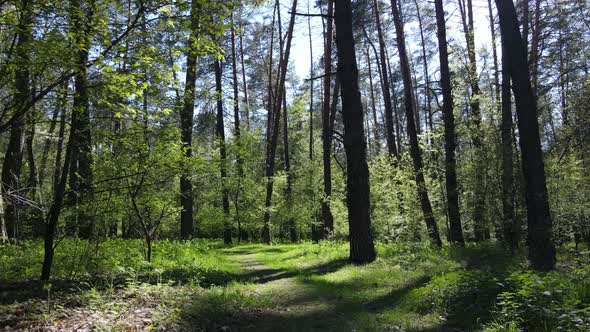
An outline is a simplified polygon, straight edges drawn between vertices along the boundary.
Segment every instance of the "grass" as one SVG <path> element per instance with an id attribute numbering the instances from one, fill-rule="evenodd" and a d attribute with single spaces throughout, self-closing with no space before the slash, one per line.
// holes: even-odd
<path id="1" fill-rule="evenodd" d="M 440 250 L 414 243 L 378 244 L 378 261 L 361 266 L 347 264 L 348 243 L 335 242 L 265 245 L 255 244 L 227 247 L 216 241 L 197 240 L 188 242 L 160 241 L 156 243 L 152 264 L 144 262 L 141 242 L 133 240 L 110 240 L 101 244 L 96 252 L 80 250 L 86 245 L 84 241 L 65 239 L 58 249 L 53 284 L 32 286 L 39 269 L 41 244 L 33 241 L 0 246 L 0 324 L 23 330 L 51 326 L 63 330 L 92 327 L 96 330 L 140 330 L 339 331 L 443 331 L 450 330 L 473 331 L 583 331 L 590 330 L 590 271 L 586 260 L 565 250 L 560 253 L 560 270 L 546 274 L 536 274 L 526 270 L 524 251 L 512 254 L 493 244 L 469 245 L 465 247 L 445 247 Z"/>

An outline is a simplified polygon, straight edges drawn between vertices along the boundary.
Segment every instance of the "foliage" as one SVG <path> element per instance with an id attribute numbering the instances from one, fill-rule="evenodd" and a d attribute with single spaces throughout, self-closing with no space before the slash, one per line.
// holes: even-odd
<path id="1" fill-rule="evenodd" d="M 100 243 L 96 243 L 75 239 L 65 238 L 57 248 L 53 277 L 58 280 L 62 279 L 101 285 L 133 281 L 159 282 L 170 281 L 187 283 L 221 284 L 229 282 L 237 268 L 234 263 L 225 261 L 220 252 L 212 249 L 219 248 L 223 245 L 217 241 L 194 240 L 185 242 L 162 240 L 155 242 L 152 263 L 144 261 L 145 244 L 140 240 L 110 240 Z M 43 243 L 39 241 L 23 241 L 16 244 L 0 244 L 0 281 L 7 283 L 21 282 L 37 278 L 42 256 Z"/>
<path id="2" fill-rule="evenodd" d="M 495 311 L 496 319 L 495 324 L 507 327 L 513 326 L 532 331 L 587 331 L 590 327 L 590 269 L 583 267 L 569 272 L 567 276 L 562 273 L 554 272 L 543 275 L 531 272 L 514 272 L 500 284 L 503 288 L 503 292 L 499 294 L 497 306 Z"/>

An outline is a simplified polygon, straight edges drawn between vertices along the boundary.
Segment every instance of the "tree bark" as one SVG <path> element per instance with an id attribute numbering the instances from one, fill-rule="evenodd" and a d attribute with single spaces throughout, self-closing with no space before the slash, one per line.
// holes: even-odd
<path id="1" fill-rule="evenodd" d="M 423 162 L 416 129 L 416 124 L 414 117 L 416 107 L 412 89 L 412 82 L 409 63 L 405 43 L 405 38 L 397 3 L 397 0 L 391 0 L 391 4 L 394 24 L 396 29 L 396 36 L 399 58 L 400 56 L 400 67 L 404 88 L 404 98 L 407 128 L 407 132 L 410 142 L 410 154 L 412 158 L 419 199 L 424 217 L 429 236 L 433 244 L 440 247 L 442 244 L 439 233 L 437 224 L 433 213 L 431 204 L 425 182 L 423 170 Z"/>
<path id="2" fill-rule="evenodd" d="M 93 166 L 92 143 L 89 101 L 88 74 L 88 63 L 92 27 L 96 4 L 94 0 L 90 0 L 85 4 L 87 8 L 81 11 L 80 7 L 84 5 L 76 0 L 70 9 L 73 14 L 72 27 L 74 34 L 74 41 L 78 48 L 76 52 L 74 82 L 74 94 L 72 116 L 72 125 L 75 129 L 72 156 L 70 167 L 70 187 L 72 202 L 76 208 L 75 223 L 71 224 L 70 232 L 77 233 L 80 238 L 87 239 L 94 238 L 96 227 L 92 214 L 85 208 L 80 206 L 93 200 Z"/>
<path id="3" fill-rule="evenodd" d="M 240 241 L 241 235 L 240 208 L 239 201 L 241 189 L 241 182 L 243 175 L 243 161 L 241 155 L 241 135 L 239 107 L 238 73 L 237 72 L 237 57 L 235 41 L 235 34 L 233 17 L 233 13 L 231 16 L 231 36 L 232 58 L 232 68 L 233 90 L 234 118 L 234 136 L 236 148 L 236 163 L 238 179 L 238 186 L 236 190 L 235 200 L 236 218 L 238 226 L 238 242 Z M 246 102 L 245 107 L 247 108 Z M 247 93 L 245 93 L 246 97 Z"/>
<path id="4" fill-rule="evenodd" d="M 15 48 L 16 66 L 14 87 L 16 92 L 14 97 L 15 101 L 14 105 L 15 113 L 22 113 L 16 117 L 10 128 L 10 135 L 3 163 L 1 179 L 2 191 L 2 197 L 4 200 L 4 217 L 7 237 L 10 239 L 18 237 L 18 208 L 15 203 L 15 197 L 20 194 L 18 191 L 20 182 L 22 162 L 24 149 L 25 127 L 25 116 L 28 109 L 24 110 L 27 106 L 31 98 L 30 91 L 30 77 L 29 68 L 30 64 L 29 47 L 32 40 L 33 4 L 31 0 L 21 0 L 20 4 L 21 16 L 19 17 L 17 39 Z"/>
<path id="5" fill-rule="evenodd" d="M 55 184 L 52 204 L 48 213 L 45 224 L 44 247 L 44 256 L 40 280 L 47 281 L 50 277 L 54 254 L 54 244 L 56 229 L 63 204 L 67 181 L 68 170 L 70 167 L 74 146 L 75 133 L 76 129 L 74 126 L 71 126 L 63 166 L 59 165 L 59 157 L 56 161 L 56 166 L 60 166 L 62 170 L 61 171 L 59 177 L 55 179 Z M 56 167 L 56 177 L 58 172 L 58 167 Z M 65 111 L 64 114 L 62 118 L 65 118 Z M 59 148 L 58 152 L 62 150 Z"/>
<path id="6" fill-rule="evenodd" d="M 310 9 L 309 8 L 309 0 L 308 2 L 308 33 L 309 37 L 310 59 L 310 93 L 309 116 L 309 157 L 310 161 L 313 160 L 314 145 L 313 142 L 313 125 L 314 91 L 314 82 L 313 77 L 314 77 L 313 54 L 313 48 L 311 24 L 311 16 L 309 16 Z M 280 18 L 280 12 L 279 15 Z"/>
<path id="7" fill-rule="evenodd" d="M 429 128 L 432 133 L 432 112 L 431 105 L 430 84 L 428 67 L 428 63 L 426 53 L 426 48 L 423 28 L 422 17 L 420 12 L 420 8 L 417 0 L 414 0 L 419 26 L 422 53 L 423 61 L 425 86 L 424 87 L 424 93 L 426 98 L 425 103 L 425 108 L 424 110 L 425 114 L 424 118 L 425 128 Z"/>
<path id="8" fill-rule="evenodd" d="M 442 0 L 435 0 L 435 7 L 437 27 L 437 34 L 439 46 L 439 54 L 441 78 L 441 83 L 443 98 L 443 109 L 442 107 L 444 126 L 445 172 L 447 204 L 447 210 L 449 221 L 449 242 L 454 243 L 464 244 L 464 240 L 460 215 L 459 202 L 459 198 L 456 169 L 456 157 L 455 155 L 456 143 L 455 123 L 453 111 L 453 97 L 450 76 L 446 35 L 446 25 Z"/>
<path id="9" fill-rule="evenodd" d="M 333 18 L 329 17 L 327 21 L 326 37 L 324 47 L 324 81 L 322 113 L 322 134 L 324 186 L 324 196 L 322 199 L 321 210 L 322 214 L 323 228 L 322 236 L 325 238 L 333 232 L 333 218 L 330 206 L 330 200 L 332 193 L 331 158 L 331 150 L 332 136 L 330 120 L 330 98 L 332 75 L 332 54 Z M 328 10 L 327 15 L 332 17 L 333 13 L 333 0 L 328 0 Z"/>
<path id="10" fill-rule="evenodd" d="M 371 229 L 369 172 L 366 157 L 366 145 L 363 124 L 363 114 L 360 91 L 358 84 L 358 72 L 352 24 L 352 9 L 350 0 L 337 0 L 335 4 L 334 17 L 337 31 L 336 36 L 336 41 L 338 57 L 338 79 L 341 87 L 342 111 L 344 126 L 344 143 L 347 160 L 347 199 L 350 245 L 350 261 L 356 264 L 361 264 L 374 261 L 376 256 Z"/>
<path id="11" fill-rule="evenodd" d="M 488 12 L 490 23 L 490 29 L 492 41 L 492 50 L 494 74 L 494 87 L 492 91 L 493 95 L 493 99 L 498 106 L 501 102 L 501 97 L 499 91 L 501 89 L 500 85 L 499 76 L 499 71 L 497 50 L 496 43 L 497 38 L 496 35 L 495 22 L 492 7 L 492 0 L 488 0 Z"/>
<path id="12" fill-rule="evenodd" d="M 518 118 L 518 125 L 520 136 L 519 140 L 521 151 L 523 172 L 525 179 L 525 186 L 529 240 L 529 259 L 533 268 L 542 271 L 552 270 L 555 266 L 555 250 L 552 240 L 552 223 L 549 206 L 543 158 L 540 140 L 537 115 L 537 103 L 531 86 L 530 75 L 527 59 L 527 54 L 520 34 L 516 12 L 512 0 L 496 0 L 496 5 L 498 9 L 502 39 L 507 50 L 508 63 Z"/>
<path id="13" fill-rule="evenodd" d="M 195 83 L 196 79 L 196 65 L 197 57 L 195 44 L 198 40 L 199 16 L 200 6 L 197 0 L 191 0 L 190 36 L 187 42 L 188 49 L 187 56 L 185 88 L 183 102 L 183 107 L 180 113 L 182 150 L 185 158 L 190 159 L 192 155 L 192 138 L 194 115 Z M 189 170 L 185 169 L 181 175 L 180 180 L 180 199 L 182 208 L 180 218 L 180 235 L 182 240 L 191 239 L 194 235 L 193 204 L 193 192 L 191 179 Z"/>
<path id="14" fill-rule="evenodd" d="M 481 94 L 477 74 L 477 68 L 474 33 L 473 9 L 472 0 L 459 0 L 459 4 L 462 20 L 468 55 L 468 81 L 471 92 L 469 103 L 471 110 L 471 132 L 472 140 L 475 151 L 475 186 L 474 190 L 475 204 L 472 217 L 474 224 L 474 230 L 475 240 L 479 242 L 484 240 L 489 239 L 489 229 L 485 217 L 485 207 L 486 197 L 485 176 L 486 172 L 485 159 L 485 155 L 482 144 L 483 136 L 481 125 L 482 119 L 479 99 Z"/>
<path id="15" fill-rule="evenodd" d="M 385 111 L 386 144 L 387 142 L 388 151 L 390 156 L 397 157 L 398 153 L 396 147 L 393 123 L 393 111 L 391 99 L 391 92 L 386 62 L 385 47 L 386 49 L 385 41 L 382 30 L 380 14 L 379 8 L 379 4 L 377 0 L 373 0 L 373 10 L 374 12 L 379 42 L 379 62 L 382 74 L 381 84 Z"/>
<path id="16" fill-rule="evenodd" d="M 279 132 L 281 104 L 285 89 L 285 83 L 289 58 L 294 27 L 297 4 L 297 0 L 293 0 L 291 11 L 291 16 L 287 33 L 285 50 L 284 55 L 279 64 L 279 79 L 273 113 L 273 126 L 272 134 L 268 141 L 267 148 L 267 157 L 265 175 L 267 178 L 263 233 L 263 240 L 266 244 L 270 244 L 271 240 L 270 209 L 272 201 L 273 183 L 276 150 Z"/>
<path id="17" fill-rule="evenodd" d="M 376 106 L 374 92 L 373 77 L 371 61 L 369 49 L 367 48 L 366 54 L 367 56 L 367 62 L 369 78 L 369 82 L 370 96 L 372 112 L 373 122 L 373 131 L 375 151 L 378 155 L 380 151 L 381 145 L 379 137 L 378 124 Z"/>
<path id="18" fill-rule="evenodd" d="M 242 81 L 244 97 L 244 101 L 246 129 L 248 132 L 250 129 L 250 123 L 249 108 L 250 108 L 248 96 L 248 92 L 246 76 L 244 60 L 243 36 L 244 33 L 242 24 L 241 7 L 240 9 L 240 16 L 239 14 L 240 26 L 239 41 L 240 53 L 241 69 Z"/>
<path id="19" fill-rule="evenodd" d="M 216 60 L 214 63 L 215 79 L 216 85 L 215 83 L 217 105 L 216 128 L 216 139 L 218 140 L 220 153 L 220 171 L 221 181 L 222 203 L 224 215 L 224 244 L 232 244 L 232 232 L 230 220 L 229 199 L 228 191 L 225 183 L 227 176 L 226 161 L 227 157 L 225 141 L 225 132 L 222 93 L 222 65 L 220 60 Z"/>
<path id="20" fill-rule="evenodd" d="M 504 241 L 509 244 L 512 249 L 518 247 L 519 237 L 518 223 L 515 218 L 515 189 L 513 165 L 513 150 L 512 129 L 513 125 L 511 105 L 510 78 L 508 51 L 504 41 L 502 41 L 502 75 L 501 98 L 501 127 L 500 125 L 501 137 L 502 165 L 502 181 L 503 233 Z"/>

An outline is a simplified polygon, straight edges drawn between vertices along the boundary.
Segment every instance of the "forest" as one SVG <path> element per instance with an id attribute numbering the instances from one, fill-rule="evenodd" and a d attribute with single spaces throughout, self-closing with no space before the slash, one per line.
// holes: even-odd
<path id="1" fill-rule="evenodd" d="M 590 1 L 575 0 L 0 0 L 0 331 L 590 331 Z"/>

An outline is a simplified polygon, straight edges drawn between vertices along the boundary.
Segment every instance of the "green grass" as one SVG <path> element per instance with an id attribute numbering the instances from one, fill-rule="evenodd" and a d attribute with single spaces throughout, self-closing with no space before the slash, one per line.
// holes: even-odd
<path id="1" fill-rule="evenodd" d="M 469 245 L 465 247 L 447 246 L 440 250 L 416 243 L 378 244 L 378 261 L 360 267 L 348 264 L 348 243 L 334 242 L 267 245 L 255 244 L 227 247 L 216 241 L 198 240 L 186 242 L 156 241 L 152 263 L 144 262 L 141 242 L 134 240 L 109 240 L 90 250 L 85 241 L 66 239 L 58 247 L 52 286 L 31 283 L 37 277 L 41 256 L 41 243 L 32 241 L 0 246 L 0 322 L 25 329 L 58 324 L 64 329 L 85 317 L 93 317 L 94 329 L 122 331 L 136 325 L 155 330 L 220 330 L 271 331 L 279 329 L 298 331 L 373 331 L 380 330 L 427 331 L 450 330 L 473 331 L 583 331 L 590 330 L 590 271 L 586 259 L 567 251 L 560 251 L 560 268 L 555 272 L 540 275 L 527 270 L 524 250 L 513 254 L 494 244 Z"/>
<path id="2" fill-rule="evenodd" d="M 152 262 L 147 262 L 144 257 L 144 246 L 142 240 L 108 240 L 98 244 L 78 239 L 66 238 L 56 248 L 51 278 L 55 280 L 79 281 L 96 283 L 133 281 L 158 282 L 173 281 L 212 284 L 221 284 L 229 282 L 239 270 L 239 264 L 225 260 L 225 256 L 218 249 L 223 247 L 222 242 L 206 240 L 176 241 L 160 240 L 154 244 Z M 39 278 L 43 254 L 43 243 L 39 241 L 22 241 L 15 244 L 0 244 L 0 283 L 11 283 L 32 280 Z"/>

